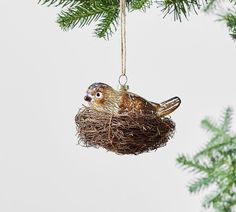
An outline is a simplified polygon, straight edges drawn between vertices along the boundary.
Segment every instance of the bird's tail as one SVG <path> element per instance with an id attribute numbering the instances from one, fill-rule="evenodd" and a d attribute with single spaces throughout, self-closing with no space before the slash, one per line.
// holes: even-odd
<path id="1" fill-rule="evenodd" d="M 168 115 L 177 109 L 181 103 L 181 99 L 178 97 L 174 97 L 170 99 L 163 102 L 159 104 L 155 104 L 157 108 L 158 114 L 161 117 Z"/>

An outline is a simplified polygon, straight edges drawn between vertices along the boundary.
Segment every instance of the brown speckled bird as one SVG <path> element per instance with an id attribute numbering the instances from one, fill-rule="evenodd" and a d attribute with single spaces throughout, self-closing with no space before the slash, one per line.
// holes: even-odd
<path id="1" fill-rule="evenodd" d="M 180 98 L 174 97 L 168 100 L 161 103 L 156 103 L 148 101 L 141 97 L 133 93 L 129 92 L 125 90 L 116 91 L 110 86 L 104 83 L 95 83 L 90 85 L 84 98 L 88 103 L 90 107 L 98 111 L 106 112 L 114 114 L 119 114 L 123 112 L 136 112 L 144 114 L 155 114 L 161 117 L 168 115 L 178 108 L 181 102 Z"/>

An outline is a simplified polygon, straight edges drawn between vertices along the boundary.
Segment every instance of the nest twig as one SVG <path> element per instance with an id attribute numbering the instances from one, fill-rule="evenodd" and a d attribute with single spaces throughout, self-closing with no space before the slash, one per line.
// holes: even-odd
<path id="1" fill-rule="evenodd" d="M 75 118 L 76 125 L 77 129 L 77 134 L 79 138 L 79 144 L 88 147 L 93 147 L 97 148 L 102 147 L 109 151 L 112 151 L 118 154 L 138 154 L 149 151 L 154 150 L 160 147 L 165 146 L 169 139 L 173 136 L 175 129 L 175 125 L 173 121 L 169 118 L 165 117 L 161 118 L 154 114 L 150 115 L 133 113 L 126 113 L 115 115 L 108 113 L 95 111 L 88 107 L 83 106 L 79 111 Z"/>

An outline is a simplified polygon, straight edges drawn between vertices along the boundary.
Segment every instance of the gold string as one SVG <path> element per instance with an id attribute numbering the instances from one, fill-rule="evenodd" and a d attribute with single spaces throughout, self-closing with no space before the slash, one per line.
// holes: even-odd
<path id="1" fill-rule="evenodd" d="M 126 0 L 120 0 L 120 15 L 121 31 L 121 68 L 122 76 L 126 76 Z"/>

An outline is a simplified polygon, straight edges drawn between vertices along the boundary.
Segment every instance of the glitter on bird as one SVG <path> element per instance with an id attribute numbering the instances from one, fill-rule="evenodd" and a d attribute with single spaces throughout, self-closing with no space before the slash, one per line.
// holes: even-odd
<path id="1" fill-rule="evenodd" d="M 126 90 L 122 90 L 118 91 L 114 89 L 110 86 L 104 83 L 98 82 L 100 83 L 94 83 L 87 88 L 87 94 L 84 99 L 88 102 L 90 107 L 96 110 L 100 111 L 116 113 L 121 113 L 125 111 L 133 111 L 138 113 L 147 114 L 152 114 L 154 113 L 161 117 L 168 115 L 177 109 L 180 105 L 181 101 L 179 97 L 174 97 L 161 103 L 151 102 L 136 94 L 129 92 Z"/>

